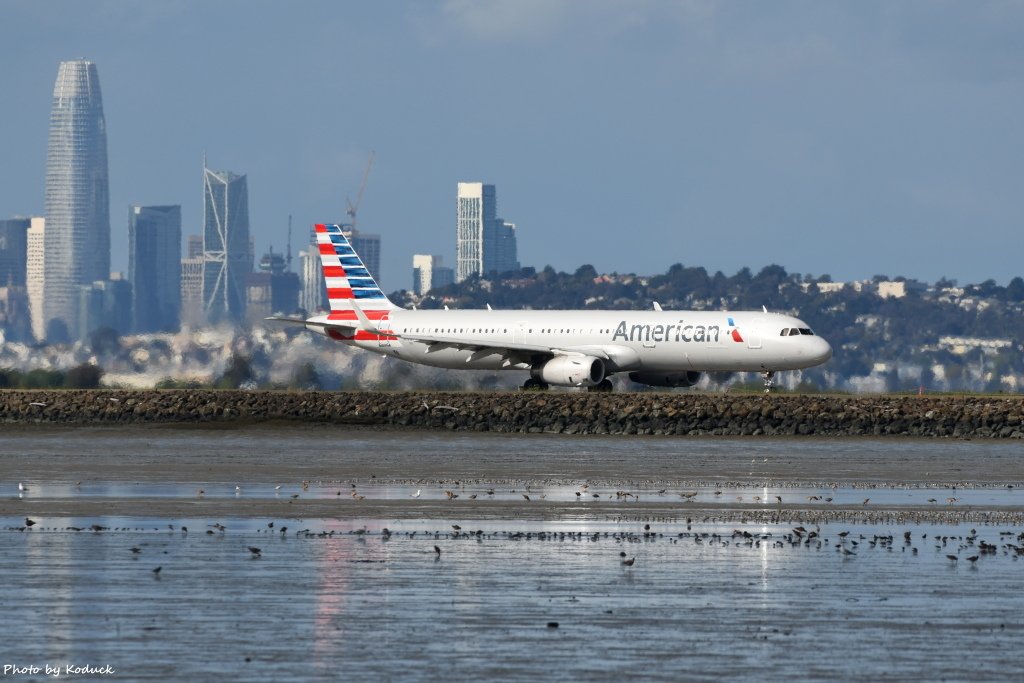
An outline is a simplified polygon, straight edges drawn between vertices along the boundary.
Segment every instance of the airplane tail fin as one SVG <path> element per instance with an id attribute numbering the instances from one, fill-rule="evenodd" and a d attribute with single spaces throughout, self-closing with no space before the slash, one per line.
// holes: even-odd
<path id="1" fill-rule="evenodd" d="M 341 317 L 356 320 L 356 308 L 365 311 L 387 311 L 399 308 L 386 297 L 347 238 L 343 233 L 340 225 L 332 224 L 314 224 L 315 231 L 332 317 Z"/>

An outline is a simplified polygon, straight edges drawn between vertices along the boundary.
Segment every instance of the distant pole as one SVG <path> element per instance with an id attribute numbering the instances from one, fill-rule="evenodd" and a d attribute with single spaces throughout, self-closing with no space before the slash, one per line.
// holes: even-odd
<path id="1" fill-rule="evenodd" d="M 286 250 L 286 272 L 291 272 L 292 254 L 291 244 L 292 240 L 292 215 L 289 213 L 288 220 L 288 232 Z"/>

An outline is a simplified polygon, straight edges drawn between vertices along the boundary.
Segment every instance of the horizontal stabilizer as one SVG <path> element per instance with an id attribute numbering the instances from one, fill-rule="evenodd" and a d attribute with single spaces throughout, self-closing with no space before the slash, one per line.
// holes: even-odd
<path id="1" fill-rule="evenodd" d="M 357 330 L 356 326 L 336 324 L 336 322 L 320 321 L 309 319 L 294 318 L 282 316 L 272 316 L 264 318 L 265 321 L 281 323 L 289 325 L 301 325 L 305 327 L 318 327 L 327 330 L 335 330 L 343 335 L 348 336 L 354 335 Z"/>

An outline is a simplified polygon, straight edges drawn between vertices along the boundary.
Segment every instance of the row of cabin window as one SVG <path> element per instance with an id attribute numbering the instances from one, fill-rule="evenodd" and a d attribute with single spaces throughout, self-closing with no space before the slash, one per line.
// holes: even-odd
<path id="1" fill-rule="evenodd" d="M 812 335 L 814 334 L 812 330 L 808 328 L 786 328 L 781 331 L 780 336 Z"/>
<path id="2" fill-rule="evenodd" d="M 434 328 L 430 330 L 423 328 L 415 328 L 414 333 L 427 332 L 447 332 L 464 333 L 466 329 L 462 328 L 456 329 L 442 329 Z M 574 331 L 562 329 L 558 330 L 550 329 L 539 330 L 540 333 L 562 333 L 570 332 Z M 497 329 L 479 330 L 473 328 L 469 333 L 496 333 Z M 608 330 L 599 330 L 598 333 L 604 334 L 612 332 L 609 328 Z M 501 331 L 507 335 L 508 331 L 506 328 Z M 526 331 L 532 334 L 534 330 L 530 329 Z"/>

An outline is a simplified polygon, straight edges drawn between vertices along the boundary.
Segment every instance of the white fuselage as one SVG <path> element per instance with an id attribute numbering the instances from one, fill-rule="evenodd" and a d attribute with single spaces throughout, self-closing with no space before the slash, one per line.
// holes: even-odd
<path id="1" fill-rule="evenodd" d="M 755 312 L 524 310 L 391 310 L 376 325 L 381 334 L 360 333 L 342 342 L 367 350 L 416 363 L 445 368 L 494 370 L 531 368 L 531 356 L 544 357 L 544 348 L 569 353 L 592 354 L 604 358 L 609 372 L 636 371 L 673 372 L 708 371 L 773 371 L 802 369 L 821 364 L 831 357 L 831 349 L 825 340 L 810 333 L 807 324 L 789 315 Z M 481 350 L 473 345 L 492 345 L 499 348 L 503 343 L 521 349 L 512 354 Z M 326 316 L 318 316 L 309 322 L 326 322 Z M 313 326 L 308 328 L 325 334 L 324 328 Z M 783 337 L 782 330 L 795 330 Z"/>

